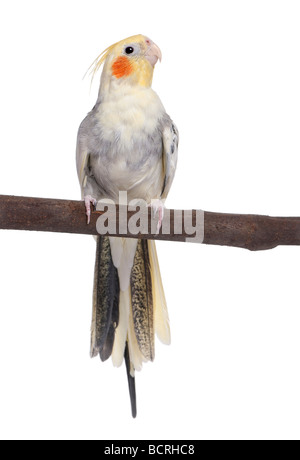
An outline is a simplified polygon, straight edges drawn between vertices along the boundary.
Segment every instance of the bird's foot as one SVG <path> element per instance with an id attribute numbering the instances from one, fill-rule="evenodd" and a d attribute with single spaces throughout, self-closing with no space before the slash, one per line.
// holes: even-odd
<path id="1" fill-rule="evenodd" d="M 84 197 L 85 207 L 86 208 L 87 222 L 88 226 L 90 224 L 91 212 L 91 203 L 95 208 L 97 204 L 97 200 L 90 195 L 88 195 Z"/>
<path id="2" fill-rule="evenodd" d="M 158 221 L 157 225 L 156 234 L 158 234 L 161 228 L 163 219 L 164 217 L 165 206 L 163 201 L 159 199 L 152 199 L 151 202 L 150 206 L 153 212 L 153 216 L 156 217 L 158 214 Z"/>

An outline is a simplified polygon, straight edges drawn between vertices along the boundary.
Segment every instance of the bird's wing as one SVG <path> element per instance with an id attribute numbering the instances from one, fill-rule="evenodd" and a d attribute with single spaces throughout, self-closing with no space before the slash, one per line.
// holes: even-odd
<path id="1" fill-rule="evenodd" d="M 76 156 L 76 160 L 77 172 L 80 184 L 81 189 L 83 192 L 84 186 L 85 188 L 87 178 L 86 171 L 89 159 L 89 154 L 87 146 L 85 144 L 82 139 L 80 135 L 80 131 L 79 130 L 77 141 Z"/>
<path id="2" fill-rule="evenodd" d="M 97 184 L 95 184 L 93 179 L 94 173 L 93 175 L 92 153 L 99 150 L 99 154 L 101 154 L 101 144 L 98 142 L 101 134 L 101 127 L 97 124 L 97 120 L 95 116 L 95 106 L 91 112 L 90 111 L 80 125 L 77 138 L 76 159 L 77 171 L 82 193 L 82 195 L 95 194 L 94 198 L 98 198 L 97 188 Z"/>
<path id="3" fill-rule="evenodd" d="M 171 121 L 164 127 L 163 132 L 163 156 L 164 178 L 163 187 L 161 195 L 162 200 L 166 198 L 170 190 L 174 177 L 177 165 L 178 153 L 178 149 L 179 135 L 178 130 L 175 124 Z"/>

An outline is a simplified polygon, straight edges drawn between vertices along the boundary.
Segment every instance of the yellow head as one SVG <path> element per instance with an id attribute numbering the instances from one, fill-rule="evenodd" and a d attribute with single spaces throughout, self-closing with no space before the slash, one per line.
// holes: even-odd
<path id="1" fill-rule="evenodd" d="M 143 87 L 150 87 L 152 83 L 153 73 L 154 67 L 158 60 L 162 59 L 161 51 L 155 43 L 147 37 L 142 35 L 135 35 L 119 42 L 111 46 L 101 53 L 91 66 L 93 78 L 103 63 L 104 65 L 102 76 L 102 86 L 107 88 L 113 83 L 120 85 L 139 85 Z"/>

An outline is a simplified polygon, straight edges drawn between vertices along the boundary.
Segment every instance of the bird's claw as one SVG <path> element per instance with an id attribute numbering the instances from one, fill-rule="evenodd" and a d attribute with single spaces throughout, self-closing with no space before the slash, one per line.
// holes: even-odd
<path id="1" fill-rule="evenodd" d="M 159 234 L 160 228 L 161 230 L 162 223 L 164 216 L 165 206 L 163 201 L 159 199 L 152 199 L 151 202 L 150 206 L 153 211 L 153 217 L 156 217 L 158 214 L 158 221 L 157 225 L 156 234 Z"/>
<path id="2" fill-rule="evenodd" d="M 88 195 L 84 197 L 86 212 L 87 218 L 87 222 L 88 226 L 90 224 L 91 214 L 91 203 L 95 208 L 97 204 L 97 200 L 90 195 Z"/>

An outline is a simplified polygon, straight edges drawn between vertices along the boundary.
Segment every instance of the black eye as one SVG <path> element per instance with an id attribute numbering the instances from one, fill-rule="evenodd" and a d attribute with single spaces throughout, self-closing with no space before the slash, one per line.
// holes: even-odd
<path id="1" fill-rule="evenodd" d="M 130 46 L 126 48 L 125 51 L 126 54 L 132 54 L 134 52 L 134 48 Z"/>

